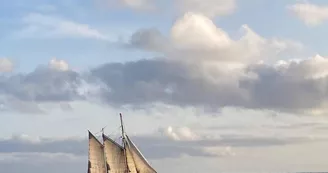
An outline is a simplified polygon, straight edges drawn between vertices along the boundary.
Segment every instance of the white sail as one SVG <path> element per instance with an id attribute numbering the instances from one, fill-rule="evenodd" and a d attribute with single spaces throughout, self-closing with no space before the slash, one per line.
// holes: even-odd
<path id="1" fill-rule="evenodd" d="M 132 152 L 131 151 L 128 146 L 127 142 L 125 140 L 125 151 L 127 163 L 130 173 L 141 173 L 137 171 L 135 163 Z"/>
<path id="2" fill-rule="evenodd" d="M 132 155 L 134 162 L 136 168 L 138 173 L 156 173 L 156 172 L 150 165 L 142 154 L 138 149 L 135 144 L 131 141 L 127 135 L 126 136 L 127 145 L 126 147 L 129 152 Z"/>
<path id="3" fill-rule="evenodd" d="M 89 144 L 88 161 L 89 161 L 88 168 L 88 173 L 106 173 L 106 167 L 103 150 L 103 146 L 89 130 Z"/>
<path id="4" fill-rule="evenodd" d="M 103 139 L 104 151 L 107 164 L 107 170 L 111 173 L 125 173 L 127 172 L 126 159 L 124 153 L 124 148 L 117 143 L 113 140 L 109 138 L 105 135 L 103 133 Z"/>

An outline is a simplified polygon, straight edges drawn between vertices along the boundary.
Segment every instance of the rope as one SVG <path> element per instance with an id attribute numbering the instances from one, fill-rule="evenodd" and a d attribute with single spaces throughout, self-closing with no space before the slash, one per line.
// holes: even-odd
<path id="1" fill-rule="evenodd" d="M 118 131 L 120 130 L 120 125 L 118 128 L 108 135 L 106 136 L 111 136 L 112 135 Z"/>
<path id="2" fill-rule="evenodd" d="M 104 126 L 106 127 L 101 128 L 101 130 L 96 133 L 95 134 L 96 137 L 99 133 L 104 133 L 105 128 L 109 125 Z M 121 126 L 118 127 L 118 128 L 113 131 L 108 135 L 106 136 L 110 136 L 119 130 Z"/>

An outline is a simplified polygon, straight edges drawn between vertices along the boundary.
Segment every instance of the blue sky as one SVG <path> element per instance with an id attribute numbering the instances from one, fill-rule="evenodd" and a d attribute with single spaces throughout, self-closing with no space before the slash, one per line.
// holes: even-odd
<path id="1" fill-rule="evenodd" d="M 155 27 L 165 33 L 169 32 L 170 27 L 174 21 L 176 15 L 165 15 L 161 13 L 152 14 L 121 8 L 107 8 L 102 4 L 85 0 L 77 1 L 28 1 L 30 2 L 15 0 L 17 1 L 6 1 L 1 7 L 0 17 L 1 21 L 1 56 L 8 57 L 12 59 L 20 64 L 19 69 L 24 71 L 31 70 L 39 63 L 47 63 L 50 58 L 54 56 L 64 59 L 76 66 L 86 68 L 88 64 L 96 65 L 104 62 L 133 60 L 139 58 L 151 57 L 153 55 L 140 52 L 130 51 L 117 47 L 112 42 L 117 41 L 118 37 L 128 38 L 133 32 L 140 28 L 148 28 Z M 283 1 L 281 0 L 273 2 L 256 0 L 251 2 L 238 1 L 236 10 L 234 14 L 216 18 L 215 23 L 229 33 L 233 34 L 238 31 L 242 24 L 247 24 L 260 35 L 264 37 L 277 37 L 286 38 L 298 41 L 306 45 L 312 52 L 326 54 L 325 39 L 320 39 L 325 32 L 326 24 L 315 28 L 309 28 L 300 21 L 296 19 L 285 7 L 291 4 L 295 1 Z M 110 37 L 110 40 L 100 40 L 63 37 L 65 38 L 48 38 L 46 39 L 34 38 L 23 39 L 15 38 L 15 32 L 18 32 L 26 27 L 23 22 L 23 18 L 32 13 L 36 13 L 48 16 L 58 17 L 65 20 L 87 25 L 102 32 Z M 324 1 L 310 1 L 314 3 L 322 4 Z"/>
<path id="2" fill-rule="evenodd" d="M 8 1 L 5 6 L 1 6 L 1 18 L 2 22 L 1 31 L 1 56 L 10 57 L 20 64 L 21 70 L 32 70 L 39 63 L 47 63 L 52 56 L 61 57 L 74 65 L 86 68 L 88 64 L 95 65 L 103 62 L 116 61 L 123 61 L 131 59 L 135 59 L 135 52 L 128 52 L 118 48 L 113 43 L 121 36 L 126 37 L 138 28 L 145 26 L 147 27 L 153 25 L 154 20 L 149 17 L 136 15 L 129 11 L 124 12 L 107 10 L 96 6 L 95 3 L 88 1 L 42 2 L 42 3 L 33 1 L 28 3 L 24 1 Z M 53 38 L 49 39 L 39 38 L 15 38 L 15 32 L 18 32 L 26 27 L 23 22 L 24 18 L 32 13 L 42 14 L 46 16 L 52 16 L 78 23 L 89 25 L 90 27 L 102 31 L 110 37 L 110 40 L 103 40 L 76 38 Z M 143 19 L 146 17 L 149 21 Z M 93 62 L 95 60 L 100 62 Z"/>
<path id="3" fill-rule="evenodd" d="M 0 7 L 0 126 L 2 130 L 0 137 L 0 167 L 11 173 L 21 172 L 24 167 L 26 173 L 41 173 L 45 171 L 77 173 L 84 170 L 87 157 L 87 128 L 95 133 L 106 125 L 106 133 L 117 137 L 119 124 L 118 113 L 123 112 L 127 131 L 159 172 L 234 172 L 263 172 L 326 171 L 328 167 L 325 161 L 328 142 L 328 108 L 328 64 L 325 34 L 328 26 L 328 3 L 323 0 L 294 1 L 278 0 L 274 1 L 264 0 L 169 0 L 60 0 L 56 1 L 44 0 L 6 0 Z M 160 148 L 155 144 L 162 142 Z M 202 166 L 196 166 L 195 161 Z"/>

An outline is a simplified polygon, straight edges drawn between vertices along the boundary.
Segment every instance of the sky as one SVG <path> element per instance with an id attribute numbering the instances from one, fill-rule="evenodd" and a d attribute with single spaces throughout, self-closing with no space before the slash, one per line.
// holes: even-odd
<path id="1" fill-rule="evenodd" d="M 4 0 L 0 6 L 0 165 L 2 173 L 79 173 L 87 170 L 88 130 L 97 135 L 105 126 L 105 134 L 119 141 L 119 113 L 123 113 L 127 133 L 158 172 L 215 173 L 219 172 L 234 173 L 327 171 L 326 156 L 328 149 L 328 61 L 327 56 L 328 2 L 323 0 L 250 0 L 88 0 L 28 0 Z"/>

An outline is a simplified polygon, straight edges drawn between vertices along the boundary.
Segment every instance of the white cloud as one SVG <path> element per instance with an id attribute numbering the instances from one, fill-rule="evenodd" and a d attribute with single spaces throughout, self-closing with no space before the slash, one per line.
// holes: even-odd
<path id="1" fill-rule="evenodd" d="M 185 49 L 191 49 L 189 48 L 198 49 L 217 49 L 224 48 L 231 45 L 233 41 L 229 37 L 227 33 L 226 33 L 221 29 L 216 27 L 214 23 L 208 18 L 201 14 L 195 13 L 186 13 L 182 18 L 178 19 L 172 27 L 171 32 L 171 39 L 178 48 Z"/>
<path id="2" fill-rule="evenodd" d="M 101 2 L 101 4 L 106 4 L 106 6 L 111 7 L 125 7 L 130 8 L 134 10 L 143 11 L 148 11 L 153 10 L 157 8 L 155 4 L 155 1 L 157 0 L 100 0 Z"/>
<path id="3" fill-rule="evenodd" d="M 290 40 L 274 38 L 269 39 L 261 36 L 255 32 L 247 25 L 242 25 L 241 30 L 242 36 L 238 39 L 233 39 L 221 28 L 217 27 L 211 19 L 202 14 L 189 12 L 177 20 L 172 27 L 169 36 L 167 37 L 162 36 L 159 32 L 155 32 L 152 30 L 141 30 L 131 37 L 131 44 L 137 47 L 153 51 L 164 53 L 169 58 L 190 61 L 195 61 L 203 62 L 210 61 L 235 63 L 239 64 L 252 63 L 259 61 L 275 61 L 278 57 L 280 55 L 287 53 L 289 55 L 295 52 L 301 51 L 303 47 L 300 43 Z"/>
<path id="4" fill-rule="evenodd" d="M 103 40 L 107 40 L 108 36 L 96 29 L 91 28 L 88 24 L 82 24 L 78 23 L 58 17 L 46 15 L 38 13 L 31 13 L 26 16 L 23 19 L 24 28 L 18 33 L 18 37 L 30 37 L 45 38 L 43 37 L 50 38 L 68 38 L 72 37 L 81 38 L 86 38 Z"/>
<path id="5" fill-rule="evenodd" d="M 125 5 L 135 9 L 149 9 L 153 8 L 153 5 L 151 4 L 152 2 L 152 0 L 121 0 L 121 2 Z"/>
<path id="6" fill-rule="evenodd" d="M 184 13 L 189 12 L 194 12 L 203 14 L 209 17 L 212 17 L 226 15 L 230 14 L 235 11 L 236 5 L 236 1 L 234 0 L 177 0 L 173 2 L 176 3 L 177 8 L 180 12 Z"/>
<path id="7" fill-rule="evenodd" d="M 181 127 L 175 128 L 171 126 L 170 126 L 165 129 L 160 129 L 160 133 L 161 132 L 167 137 L 174 140 L 187 140 L 185 141 L 194 140 L 198 140 L 201 138 L 198 135 L 193 132 L 187 127 Z"/>
<path id="8" fill-rule="evenodd" d="M 14 140 L 16 140 L 20 142 L 32 143 L 37 144 L 35 143 L 40 143 L 41 141 L 42 140 L 38 137 L 32 137 L 28 135 L 24 134 L 19 134 L 21 135 L 13 135 L 11 139 Z"/>
<path id="9" fill-rule="evenodd" d="M 294 51 L 298 51 L 302 50 L 302 44 L 293 41 L 274 38 L 265 38 L 259 35 L 246 25 L 242 26 L 243 35 L 237 39 L 233 39 L 222 29 L 214 25 L 212 21 L 207 17 L 203 15 L 194 13 L 187 13 L 173 24 L 169 37 L 166 37 L 160 33 L 152 30 L 142 30 L 143 34 L 138 33 L 132 36 L 130 45 L 145 49 L 163 53 L 169 62 L 180 61 L 178 64 L 180 71 L 175 71 L 185 80 L 173 81 L 162 84 L 171 86 L 171 96 L 162 95 L 156 92 L 157 95 L 156 100 L 173 101 L 169 98 L 174 98 L 174 103 L 190 103 L 198 105 L 207 101 L 208 105 L 214 104 L 217 107 L 231 105 L 259 109 L 266 108 L 271 110 L 289 112 L 296 112 L 302 114 L 325 114 L 327 105 L 326 92 L 326 82 L 327 78 L 325 70 L 326 59 L 320 56 L 316 56 L 307 60 L 301 60 L 300 63 L 282 61 L 278 61 L 279 67 L 274 63 L 281 58 L 281 55 L 292 55 Z M 171 74 L 163 71 L 159 74 L 166 76 L 165 80 Z M 176 65 L 167 65 L 167 63 L 162 63 L 173 72 L 172 68 Z M 153 75 L 162 70 L 160 69 L 152 73 Z M 194 80 L 184 83 L 179 81 L 189 81 L 190 78 Z M 157 85 L 156 89 L 161 88 L 161 85 Z M 150 98 L 146 96 L 144 101 Z M 183 77 L 182 74 L 189 74 Z M 141 89 L 135 88 L 138 92 Z M 151 91 L 148 87 L 147 92 Z M 182 94 L 186 97 L 181 98 Z M 151 79 L 148 84 L 151 85 Z M 184 93 L 190 90 L 190 93 Z"/>
<path id="10" fill-rule="evenodd" d="M 13 70 L 14 66 L 11 60 L 7 58 L 0 58 L 0 73 L 3 72 L 9 72 Z"/>
<path id="11" fill-rule="evenodd" d="M 17 152 L 13 152 L 11 153 L 0 153 L 0 162 L 13 162 L 17 163 L 18 162 L 33 163 L 33 159 L 32 158 L 36 159 L 39 163 L 45 163 L 49 162 L 54 161 L 60 162 L 60 159 L 64 159 L 66 161 L 78 160 L 82 160 L 84 158 L 80 157 L 79 157 L 69 153 L 53 153 L 33 152 L 29 152 L 23 153 Z M 42 159 L 39 158 L 41 157 Z"/>
<path id="12" fill-rule="evenodd" d="M 311 86 L 307 80 L 284 80 L 291 77 L 290 67 L 287 68 L 288 73 L 284 73 L 274 66 L 266 64 L 277 60 L 281 53 L 295 49 L 301 49 L 300 45 L 289 40 L 273 39 L 264 38 L 255 32 L 247 25 L 241 26 L 242 34 L 240 38 L 234 39 L 226 32 L 217 26 L 206 16 L 196 13 L 187 13 L 173 24 L 171 31 L 167 37 L 163 36 L 160 32 L 150 32 L 146 30 L 133 35 L 130 45 L 140 48 L 157 51 L 165 55 L 164 59 L 151 59 L 125 63 L 109 63 L 93 69 L 87 75 L 69 70 L 66 62 L 54 60 L 49 64 L 60 71 L 37 70 L 29 75 L 18 76 L 32 82 L 18 83 L 15 75 L 7 79 L 3 86 L 6 95 L 11 95 L 19 100 L 40 102 L 81 100 L 91 98 L 114 106 L 143 106 L 159 102 L 183 106 L 193 106 L 209 108 L 215 110 L 227 106 L 244 107 L 258 109 L 268 109 L 278 111 L 297 112 L 311 111 L 321 108 L 325 100 L 318 95 L 325 92 L 324 85 L 318 80 L 314 81 Z M 308 94 L 306 87 L 297 87 L 301 85 L 309 86 L 313 91 L 313 95 Z M 265 75 L 268 75 L 276 80 L 271 80 Z M 302 96 L 312 99 L 303 100 Z M 266 87 L 268 85 L 277 87 Z M 292 90 L 290 86 L 295 86 Z"/>
<path id="13" fill-rule="evenodd" d="M 61 71 L 65 71 L 69 70 L 69 66 L 68 63 L 63 60 L 59 60 L 55 58 L 54 58 L 50 60 L 49 65 L 50 68 L 55 69 Z"/>
<path id="14" fill-rule="evenodd" d="M 304 60 L 294 60 L 294 59 L 286 61 L 282 60 L 278 61 L 277 64 L 274 65 L 276 69 L 280 71 L 283 73 L 287 73 L 292 76 L 296 79 L 303 79 L 303 78 L 311 80 L 312 79 L 322 79 L 328 76 L 328 70 L 327 68 L 328 64 L 328 60 L 327 58 L 317 54 L 317 55 L 314 56 Z"/>
<path id="15" fill-rule="evenodd" d="M 328 8 L 327 6 L 312 4 L 307 2 L 305 3 L 299 3 L 286 7 L 291 11 L 301 20 L 307 25 L 312 27 L 315 26 L 322 24 L 324 21 L 328 20 Z"/>
<path id="16" fill-rule="evenodd" d="M 210 147 L 204 148 L 204 151 L 211 154 L 215 155 L 219 157 L 226 156 L 235 156 L 236 154 L 232 149 L 232 147 L 228 146 L 226 147 Z"/>
<path id="17" fill-rule="evenodd" d="M 41 173 L 43 172 L 54 173 L 58 172 L 58 167 L 60 167 L 61 172 L 66 172 L 75 173 L 83 171 L 83 167 L 85 162 L 85 157 L 79 157 L 71 154 L 61 153 L 35 153 L 31 152 L 27 153 L 17 153 L 0 153 L 0 166 L 3 171 L 9 173 L 17 173 L 21 172 L 30 173 Z"/>

